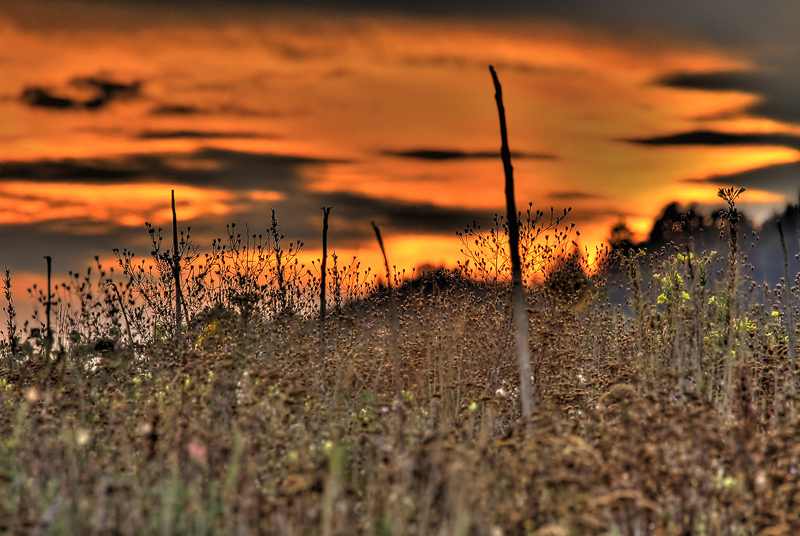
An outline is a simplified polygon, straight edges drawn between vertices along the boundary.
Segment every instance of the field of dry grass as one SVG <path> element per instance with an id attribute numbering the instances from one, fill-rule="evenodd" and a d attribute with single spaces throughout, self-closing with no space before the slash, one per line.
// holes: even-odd
<path id="1" fill-rule="evenodd" d="M 800 427 L 791 348 L 797 323 L 796 290 L 750 283 L 736 244 L 713 254 L 679 247 L 644 255 L 632 250 L 607 257 L 607 269 L 585 275 L 579 261 L 544 266 L 527 296 L 536 411 L 530 427 L 520 422 L 519 393 L 507 280 L 502 265 L 473 262 L 493 258 L 486 242 L 466 256 L 474 261 L 456 272 L 435 272 L 386 290 L 360 265 L 328 267 L 329 312 L 323 324 L 315 314 L 321 274 L 295 264 L 275 226 L 262 237 L 232 234 L 203 257 L 184 243 L 186 319 L 175 334 L 170 257 L 154 248 L 153 271 L 120 252 L 123 275 L 97 268 L 60 286 L 54 300 L 55 338 L 49 346 L 42 318 L 19 330 L 10 319 L 0 370 L 0 532 L 11 534 L 246 534 L 663 535 L 800 534 Z M 610 289 L 623 286 L 625 304 L 608 301 Z M 400 363 L 401 399 L 396 398 L 394 359 Z"/>

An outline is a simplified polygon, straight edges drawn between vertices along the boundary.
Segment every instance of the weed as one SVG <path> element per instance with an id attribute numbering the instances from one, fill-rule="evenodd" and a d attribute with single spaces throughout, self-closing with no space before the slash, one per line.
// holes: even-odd
<path id="1" fill-rule="evenodd" d="M 630 247 L 622 258 L 599 254 L 600 266 L 590 266 L 574 244 L 571 227 L 529 211 L 521 226 L 526 242 L 529 335 L 536 400 L 531 432 L 522 425 L 509 296 L 510 285 L 499 245 L 506 240 L 500 217 L 486 236 L 476 227 L 460 235 L 466 256 L 458 271 L 439 270 L 403 280 L 402 271 L 390 273 L 397 316 L 389 314 L 389 290 L 355 259 L 346 265 L 335 253 L 326 269 L 328 312 L 322 332 L 318 318 L 322 265 L 297 263 L 297 241 L 287 248 L 274 216 L 263 235 L 233 226 L 205 252 L 193 245 L 187 230 L 180 242 L 185 324 L 174 334 L 174 290 L 169 254 L 161 253 L 159 231 L 148 225 L 154 252 L 145 263 L 123 249 L 120 272 L 96 264 L 48 292 L 33 288 L 32 296 L 55 311 L 53 360 L 44 361 L 46 323 L 37 316 L 18 328 L 6 273 L 7 327 L 0 378 L 0 531 L 11 533 L 267 533 L 684 534 L 798 532 L 798 424 L 790 381 L 794 374 L 786 355 L 794 301 L 787 299 L 788 285 L 772 286 L 751 281 L 740 243 L 735 266 L 722 249 L 702 251 L 691 242 L 647 253 Z M 617 305 L 607 298 L 615 281 L 627 282 L 628 300 Z"/>

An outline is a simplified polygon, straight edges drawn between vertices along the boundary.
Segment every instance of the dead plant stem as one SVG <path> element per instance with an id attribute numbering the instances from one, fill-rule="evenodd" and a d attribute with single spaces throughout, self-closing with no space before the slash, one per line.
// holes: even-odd
<path id="1" fill-rule="evenodd" d="M 525 291 L 522 280 L 522 274 L 519 250 L 519 229 L 514 192 L 513 170 L 508 142 L 505 113 L 502 97 L 502 88 L 494 68 L 489 67 L 493 79 L 495 90 L 495 98 L 499 115 L 501 135 L 501 157 L 504 165 L 506 202 L 509 231 L 509 242 L 512 271 L 512 300 L 514 313 L 516 350 L 520 376 L 520 392 L 522 416 L 529 430 L 533 410 L 533 399 L 530 354 L 528 339 L 528 324 Z"/>

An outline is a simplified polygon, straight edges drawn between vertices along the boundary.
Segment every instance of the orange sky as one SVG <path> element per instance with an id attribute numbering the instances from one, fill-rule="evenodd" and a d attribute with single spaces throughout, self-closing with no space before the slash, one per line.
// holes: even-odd
<path id="1" fill-rule="evenodd" d="M 511 149 L 523 156 L 514 160 L 518 208 L 572 208 L 585 247 L 604 241 L 612 224 L 624 219 L 641 239 L 668 201 L 716 203 L 716 191 L 731 174 L 799 161 L 798 144 L 769 141 L 727 144 L 633 143 L 690 132 L 799 135 L 798 124 L 754 111 L 766 96 L 746 89 L 689 87 L 662 82 L 670 76 L 760 72 L 762 58 L 687 29 L 605 26 L 559 15 L 488 19 L 407 13 L 339 13 L 330 10 L 234 12 L 224 17 L 192 17 L 190 7 L 152 14 L 153 3 L 73 1 L 45 1 L 51 12 L 46 18 L 9 3 L 0 11 L 0 217 L 5 246 L 1 262 L 29 274 L 49 254 L 59 271 L 80 270 L 96 254 L 109 259 L 111 247 L 147 250 L 143 221 L 169 225 L 169 189 L 176 188 L 180 218 L 203 246 L 224 233 L 229 221 L 265 228 L 272 207 L 288 238 L 304 240 L 309 258 L 319 256 L 320 206 L 332 206 L 331 246 L 344 257 L 354 254 L 379 267 L 369 221 L 373 219 L 382 227 L 392 263 L 408 269 L 426 263 L 453 265 L 461 257 L 455 231 L 504 209 L 502 163 L 486 155 L 499 149 L 499 129 L 488 65 L 493 63 L 503 84 Z M 783 205 L 795 185 L 765 188 L 749 183 L 743 206 L 761 219 Z"/>

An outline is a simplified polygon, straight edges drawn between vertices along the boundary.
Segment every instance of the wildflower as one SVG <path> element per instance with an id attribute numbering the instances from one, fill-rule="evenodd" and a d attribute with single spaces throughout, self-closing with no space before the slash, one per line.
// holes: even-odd
<path id="1" fill-rule="evenodd" d="M 191 459 L 199 462 L 203 462 L 206 460 L 207 452 L 207 448 L 202 444 L 192 439 L 187 445 L 187 450 L 188 454 Z"/>
<path id="2" fill-rule="evenodd" d="M 26 400 L 30 403 L 34 403 L 40 401 L 40 394 L 37 388 L 32 387 L 26 391 L 25 396 Z"/>
<path id="3" fill-rule="evenodd" d="M 89 441 L 91 436 L 89 431 L 83 428 L 81 428 L 76 431 L 75 439 L 78 446 L 82 446 L 86 445 Z"/>

